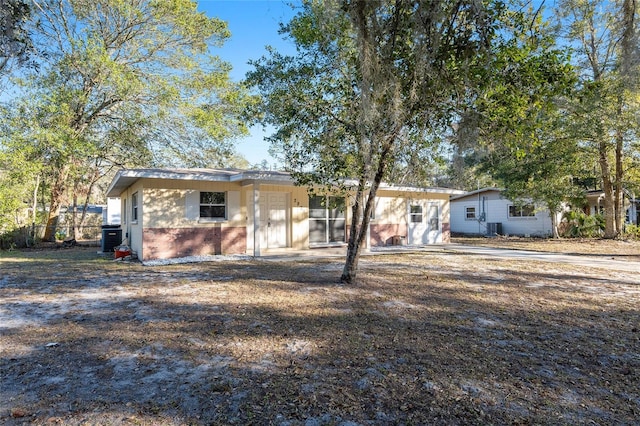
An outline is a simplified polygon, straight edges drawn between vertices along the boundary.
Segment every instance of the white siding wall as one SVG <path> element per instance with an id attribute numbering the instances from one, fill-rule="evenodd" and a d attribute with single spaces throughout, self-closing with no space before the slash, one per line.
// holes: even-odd
<path id="1" fill-rule="evenodd" d="M 487 213 L 487 223 L 495 222 L 502 223 L 502 230 L 503 234 L 508 235 L 548 236 L 552 234 L 552 227 L 550 217 L 546 210 L 540 210 L 536 207 L 535 217 L 509 217 L 509 205 L 515 204 L 509 200 L 496 200 L 490 203 Z"/>
<path id="2" fill-rule="evenodd" d="M 552 227 L 551 220 L 547 211 L 536 208 L 535 217 L 509 217 L 509 206 L 515 204 L 511 201 L 501 198 L 498 191 L 488 191 L 483 193 L 468 196 L 451 201 L 451 231 L 457 233 L 483 235 L 487 233 L 487 223 L 502 223 L 502 233 L 508 235 L 518 235 L 547 236 L 552 234 Z M 485 217 L 484 221 L 466 219 L 466 207 L 475 207 L 476 217 L 480 217 L 484 208 Z"/>
<path id="3" fill-rule="evenodd" d="M 476 220 L 466 220 L 466 207 L 475 207 L 476 211 L 476 214 L 479 214 L 478 202 L 471 199 L 455 200 L 450 202 L 451 216 L 451 231 L 455 233 L 473 234 L 484 235 L 486 231 L 486 226 L 485 222 L 480 222 Z"/>

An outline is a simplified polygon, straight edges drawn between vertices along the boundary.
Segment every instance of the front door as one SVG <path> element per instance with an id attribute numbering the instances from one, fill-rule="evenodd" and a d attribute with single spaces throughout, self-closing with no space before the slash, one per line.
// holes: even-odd
<path id="1" fill-rule="evenodd" d="M 413 200 L 409 206 L 409 244 L 417 245 L 424 244 L 435 244 L 440 240 L 441 232 L 439 216 L 440 216 L 440 209 L 438 203 L 428 202 L 425 200 Z"/>
<path id="2" fill-rule="evenodd" d="M 287 193 L 265 193 L 261 194 L 260 211 L 261 247 L 268 248 L 282 248 L 287 247 Z"/>
<path id="3" fill-rule="evenodd" d="M 426 237 L 427 233 L 427 226 L 425 217 L 424 206 L 421 201 L 412 201 L 409 206 L 409 244 L 418 245 L 427 243 Z"/>
<path id="4" fill-rule="evenodd" d="M 427 244 L 435 244 L 439 242 L 441 236 L 440 219 L 439 221 L 440 211 L 438 203 L 429 203 L 428 208 L 427 218 L 428 222 L 427 225 L 428 229 Z"/>

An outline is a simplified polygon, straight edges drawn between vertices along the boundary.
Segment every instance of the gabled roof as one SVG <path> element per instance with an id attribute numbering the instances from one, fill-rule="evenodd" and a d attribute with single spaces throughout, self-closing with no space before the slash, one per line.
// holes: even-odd
<path id="1" fill-rule="evenodd" d="M 274 171 L 249 170 L 235 169 L 168 169 L 146 168 L 144 169 L 124 169 L 117 172 L 107 191 L 107 197 L 117 197 L 139 179 L 161 179 L 191 181 L 224 182 L 238 182 L 242 185 L 251 185 L 255 183 L 265 184 L 294 185 L 294 180 L 288 172 Z M 379 190 L 390 190 L 412 192 L 425 192 L 455 195 L 463 193 L 462 191 L 453 189 L 437 187 L 428 187 L 424 188 L 381 183 Z M 344 183 L 355 185 L 357 181 L 348 181 Z"/>
<path id="2" fill-rule="evenodd" d="M 460 195 L 458 195 L 451 197 L 451 201 L 462 199 L 468 197 L 481 195 L 481 194 L 489 192 L 501 192 L 505 189 L 502 188 L 490 187 L 487 187 L 469 192 L 466 192 Z"/>

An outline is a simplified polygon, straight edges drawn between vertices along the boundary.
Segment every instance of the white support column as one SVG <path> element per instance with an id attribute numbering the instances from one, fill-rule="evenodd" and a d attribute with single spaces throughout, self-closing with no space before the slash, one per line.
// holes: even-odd
<path id="1" fill-rule="evenodd" d="M 260 186 L 258 183 L 254 183 L 253 186 L 253 246 L 253 253 L 254 257 L 260 257 L 260 240 L 261 242 L 260 233 Z"/>

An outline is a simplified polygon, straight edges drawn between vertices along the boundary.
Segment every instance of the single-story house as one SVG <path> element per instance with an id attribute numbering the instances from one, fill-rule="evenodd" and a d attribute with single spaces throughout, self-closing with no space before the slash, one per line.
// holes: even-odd
<path id="1" fill-rule="evenodd" d="M 517 203 L 502 196 L 502 189 L 496 188 L 484 188 L 451 197 L 451 232 L 455 234 L 492 236 L 499 235 L 536 236 L 552 236 L 552 223 L 548 212 L 545 208 L 526 201 Z"/>
<path id="2" fill-rule="evenodd" d="M 351 197 L 338 197 L 332 194 L 310 195 L 306 187 L 296 186 L 290 175 L 284 172 L 228 169 L 126 169 L 118 171 L 107 191 L 107 197 L 119 197 L 121 205 L 121 222 L 123 238 L 141 260 L 146 260 L 208 254 L 249 254 L 255 256 L 277 250 L 301 250 L 345 244 L 351 222 Z M 449 197 L 462 191 L 443 188 L 419 188 L 383 184 L 378 191 L 369 231 L 368 246 L 378 246 L 392 243 L 415 245 L 448 242 L 450 233 L 449 218 Z"/>
<path id="3" fill-rule="evenodd" d="M 623 198 L 625 213 L 625 223 L 630 224 L 640 225 L 640 200 L 636 198 L 634 193 L 624 190 L 623 194 Z M 590 190 L 585 192 L 586 200 L 586 204 L 584 207 L 584 212 L 589 215 L 604 214 L 604 192 L 601 190 Z"/>

